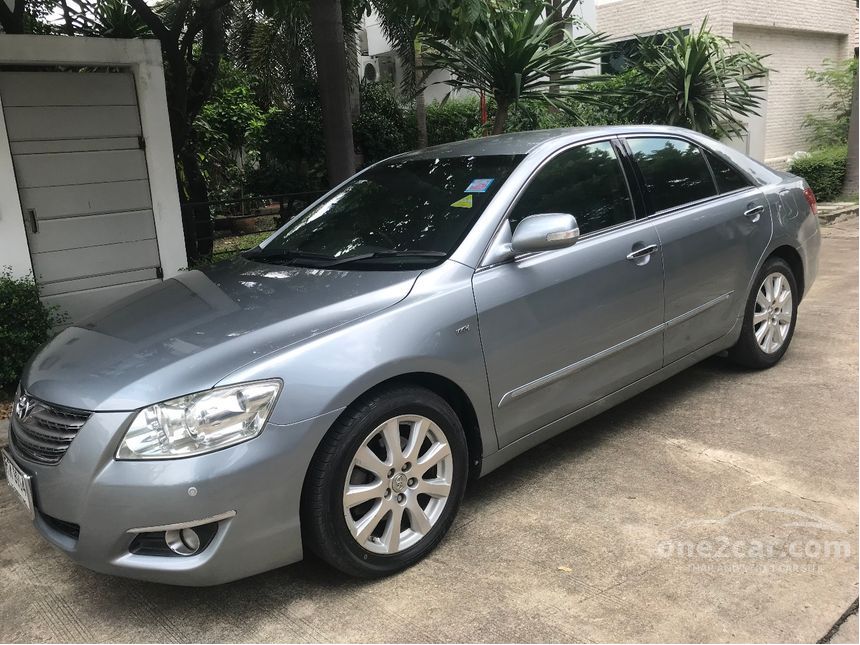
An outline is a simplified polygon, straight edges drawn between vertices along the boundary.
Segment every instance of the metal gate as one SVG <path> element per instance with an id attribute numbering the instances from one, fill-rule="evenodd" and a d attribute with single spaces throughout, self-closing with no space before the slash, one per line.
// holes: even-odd
<path id="1" fill-rule="evenodd" d="M 145 154 L 133 75 L 117 72 L 0 72 L 0 94 L 35 278 L 45 303 L 58 306 L 73 322 L 106 303 L 159 280 L 161 271 Z"/>

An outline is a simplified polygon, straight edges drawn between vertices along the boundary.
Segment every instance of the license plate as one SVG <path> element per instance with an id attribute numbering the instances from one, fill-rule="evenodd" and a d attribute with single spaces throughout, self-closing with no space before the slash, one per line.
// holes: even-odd
<path id="1" fill-rule="evenodd" d="M 12 459 L 7 450 L 2 450 L 2 457 L 7 483 L 26 508 L 31 519 L 34 519 L 34 510 L 32 490 L 31 477 L 22 470 Z"/>

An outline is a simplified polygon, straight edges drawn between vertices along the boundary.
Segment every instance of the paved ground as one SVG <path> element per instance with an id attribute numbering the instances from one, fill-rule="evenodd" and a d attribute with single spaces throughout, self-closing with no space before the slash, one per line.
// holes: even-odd
<path id="1" fill-rule="evenodd" d="M 857 219 L 826 228 L 820 278 L 802 308 L 793 347 L 782 364 L 764 374 L 740 371 L 716 357 L 616 409 L 536 449 L 473 486 L 451 534 L 431 558 L 400 576 L 371 583 L 345 579 L 313 560 L 219 588 L 189 590 L 109 578 L 77 568 L 39 539 L 5 489 L 0 492 L 0 641 L 742 641 L 813 642 L 826 635 L 858 596 L 858 470 Z M 831 637 L 834 641 L 857 642 L 856 615 Z"/>

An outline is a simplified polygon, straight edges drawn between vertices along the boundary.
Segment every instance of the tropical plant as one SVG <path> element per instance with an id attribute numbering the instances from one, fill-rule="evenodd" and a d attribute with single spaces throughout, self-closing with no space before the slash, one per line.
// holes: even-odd
<path id="1" fill-rule="evenodd" d="M 765 57 L 755 54 L 742 44 L 712 33 L 705 20 L 697 31 L 689 32 L 679 29 L 660 38 L 638 37 L 638 53 L 633 55 L 629 86 L 620 91 L 631 104 L 626 114 L 632 121 L 657 123 L 685 127 L 713 136 L 724 137 L 740 136 L 745 130 L 745 118 L 755 114 L 762 100 L 763 86 L 753 81 L 766 76 L 768 70 L 762 61 Z"/>
<path id="2" fill-rule="evenodd" d="M 236 67 L 255 79 L 254 88 L 258 103 L 262 106 L 282 106 L 307 92 L 307 86 L 316 85 L 316 70 L 308 3 L 293 1 L 267 0 L 233 0 L 227 32 L 227 53 Z"/>
<path id="3" fill-rule="evenodd" d="M 539 4 L 524 8 L 514 7 L 494 12 L 483 28 L 460 40 L 425 37 L 424 42 L 429 49 L 424 59 L 430 67 L 447 69 L 454 78 L 445 82 L 455 88 L 484 92 L 495 99 L 497 108 L 493 126 L 493 134 L 503 133 L 510 107 L 523 98 L 541 100 L 559 108 L 564 108 L 564 97 L 585 96 L 580 87 L 595 78 L 580 73 L 592 69 L 602 50 L 604 38 L 596 32 L 574 38 L 565 29 L 563 38 L 558 43 L 559 22 L 566 22 L 561 13 L 566 6 L 564 2 L 544 15 L 545 5 Z"/>
<path id="4" fill-rule="evenodd" d="M 807 129 L 809 143 L 814 148 L 833 146 L 847 143 L 852 96 L 858 66 L 857 59 L 852 58 L 842 61 L 825 60 L 823 69 L 819 70 L 807 69 L 807 77 L 819 85 L 825 99 L 817 111 L 806 115 L 803 121 L 803 127 Z"/>
<path id="5" fill-rule="evenodd" d="M 0 5 L 0 33 L 15 34 L 30 34 L 49 35 L 61 33 L 60 24 L 57 19 L 59 6 L 57 0 L 4 0 Z"/>
<path id="6" fill-rule="evenodd" d="M 428 143 L 427 107 L 424 95 L 426 81 L 433 68 L 424 60 L 424 46 L 421 39 L 421 33 L 455 41 L 474 31 L 483 29 L 489 13 L 488 7 L 497 5 L 499 0 L 364 0 L 365 11 L 375 10 L 386 38 L 392 45 L 402 65 L 401 91 L 408 97 L 414 97 L 415 105 L 414 111 L 417 143 L 418 147 L 425 147 Z"/>

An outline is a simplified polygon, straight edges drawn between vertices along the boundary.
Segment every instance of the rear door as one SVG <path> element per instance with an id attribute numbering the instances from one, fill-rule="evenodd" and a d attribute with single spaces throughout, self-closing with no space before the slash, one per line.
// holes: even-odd
<path id="1" fill-rule="evenodd" d="M 637 169 L 650 214 L 660 239 L 665 277 L 665 304 L 664 365 L 669 363 L 721 337 L 732 328 L 746 301 L 749 281 L 770 239 L 772 224 L 766 200 L 762 192 L 726 160 L 678 136 L 626 136 L 626 142 Z"/>

